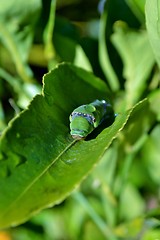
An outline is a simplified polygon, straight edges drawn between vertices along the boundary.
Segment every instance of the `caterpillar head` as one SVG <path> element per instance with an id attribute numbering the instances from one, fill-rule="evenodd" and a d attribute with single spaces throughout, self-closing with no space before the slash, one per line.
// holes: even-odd
<path id="1" fill-rule="evenodd" d="M 73 118 L 70 123 L 70 131 L 71 129 L 70 133 L 73 138 L 79 140 L 85 138 L 94 128 L 93 124 L 90 123 L 87 119 L 82 116 L 77 116 Z"/>

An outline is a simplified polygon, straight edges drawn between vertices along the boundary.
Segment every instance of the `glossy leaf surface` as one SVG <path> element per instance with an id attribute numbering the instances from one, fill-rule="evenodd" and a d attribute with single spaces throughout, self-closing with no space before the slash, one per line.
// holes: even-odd
<path id="1" fill-rule="evenodd" d="M 109 94 L 106 86 L 101 80 L 96 78 L 91 74 L 79 68 L 67 64 L 63 64 L 44 76 L 44 85 L 43 94 L 35 97 L 29 107 L 10 123 L 8 128 L 1 138 L 0 184 L 1 188 L 0 201 L 0 228 L 16 224 L 23 221 L 36 212 L 45 207 L 51 206 L 61 201 L 73 190 L 100 159 L 104 152 L 118 133 L 123 127 L 128 119 L 129 113 L 119 114 L 114 123 L 99 134 L 96 139 L 77 142 L 70 137 L 69 130 L 69 122 L 68 118 L 70 113 L 76 106 L 97 98 L 105 98 Z"/>

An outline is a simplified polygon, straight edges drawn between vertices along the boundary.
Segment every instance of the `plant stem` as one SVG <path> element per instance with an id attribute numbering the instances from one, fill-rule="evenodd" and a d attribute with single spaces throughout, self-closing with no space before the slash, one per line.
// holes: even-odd
<path id="1" fill-rule="evenodd" d="M 77 192 L 72 195 L 75 200 L 81 204 L 86 211 L 90 216 L 102 233 L 107 239 L 113 240 L 117 240 L 117 239 L 112 231 L 107 225 L 107 222 L 106 224 L 95 211 L 88 201 L 87 200 L 83 195 L 82 193 L 78 192 Z"/>

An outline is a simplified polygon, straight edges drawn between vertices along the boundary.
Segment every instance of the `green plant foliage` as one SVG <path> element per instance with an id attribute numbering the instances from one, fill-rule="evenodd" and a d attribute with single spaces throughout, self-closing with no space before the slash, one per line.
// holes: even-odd
<path id="1" fill-rule="evenodd" d="M 3 44 L 5 48 L 9 53 L 14 63 L 17 70 L 23 81 L 28 82 L 33 82 L 31 69 L 29 67 L 26 63 L 31 45 L 33 37 L 33 32 L 34 26 L 40 10 L 41 4 L 39 0 L 33 1 L 28 1 L 23 4 L 23 8 L 21 8 L 21 0 L 18 1 L 12 0 L 10 2 L 3 0 L 1 0 L 0 21 L 0 40 Z M 4 64 L 5 66 L 5 61 Z"/>
<path id="2" fill-rule="evenodd" d="M 60 0 L 29 0 L 25 2 L 21 0 L 0 0 L 0 155 L 0 230 L 0 239 L 8 239 L 85 240 L 95 239 L 104 240 L 142 240 L 159 239 L 160 225 L 160 176 L 159 172 L 160 166 L 160 137 L 160 88 L 160 40 L 159 33 L 160 5 L 159 0 L 92 0 Z M 70 133 L 70 122 L 69 117 L 73 110 L 84 104 L 93 103 L 96 99 L 109 101 L 116 115 L 114 121 L 104 121 L 82 140 L 73 139 Z"/>
<path id="3" fill-rule="evenodd" d="M 96 99 L 102 97 L 107 96 L 107 89 L 104 83 L 90 74 L 81 69 L 76 68 L 71 65 L 62 64 L 53 71 L 44 76 L 44 84 L 43 95 L 35 97 L 28 109 L 15 118 L 11 123 L 1 138 L 1 193 L 0 201 L 1 213 L 1 227 L 17 224 L 44 207 L 51 206 L 58 202 L 62 201 L 69 193 L 84 177 L 101 157 L 106 149 L 126 122 L 128 117 L 127 113 L 118 116 L 114 124 L 101 133 L 95 140 L 78 142 L 72 140 L 69 134 L 68 119 L 70 111 L 79 103 L 89 102 L 94 98 Z M 74 94 L 78 86 L 78 93 Z M 65 86 L 65 92 L 62 87 Z M 66 93 L 70 94 L 70 98 Z"/>
<path id="4" fill-rule="evenodd" d="M 147 0 L 146 1 L 146 24 L 148 32 L 149 39 L 155 56 L 157 62 L 160 68 L 160 59 L 159 46 L 160 34 L 159 36 L 160 28 L 159 12 L 160 6 L 160 2 L 156 0 L 151 1 Z"/>
<path id="5" fill-rule="evenodd" d="M 115 32 L 112 36 L 112 40 L 119 53 L 121 56 L 124 66 L 123 71 L 123 75 L 126 80 L 125 86 L 126 92 L 126 97 L 127 107 L 131 106 L 138 101 L 146 87 L 146 83 L 148 79 L 148 75 L 149 75 L 153 67 L 155 59 L 151 48 L 148 40 L 147 33 L 143 31 L 141 32 L 137 32 L 130 29 L 127 26 L 124 22 L 116 22 L 114 28 Z"/>
<path id="6" fill-rule="evenodd" d="M 144 8 L 145 4 L 145 0 L 140 0 L 142 1 L 136 0 L 125 0 L 126 2 L 130 7 L 134 13 L 135 15 L 139 20 L 143 25 L 145 19 Z"/>

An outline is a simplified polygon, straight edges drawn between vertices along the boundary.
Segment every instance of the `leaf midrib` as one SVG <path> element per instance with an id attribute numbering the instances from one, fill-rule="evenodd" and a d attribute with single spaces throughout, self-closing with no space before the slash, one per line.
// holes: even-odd
<path id="1" fill-rule="evenodd" d="M 1 215 L 1 219 L 5 218 L 4 217 L 16 203 L 17 202 L 18 202 L 21 197 L 25 195 L 28 190 L 48 171 L 48 169 L 52 167 L 53 164 L 56 164 L 54 163 L 64 155 L 62 154 L 65 154 L 70 148 L 71 147 L 76 143 L 76 140 L 74 140 L 66 147 L 65 148 L 54 160 L 54 161 L 51 162 L 37 177 L 31 182 L 19 196 L 15 199 Z"/>

